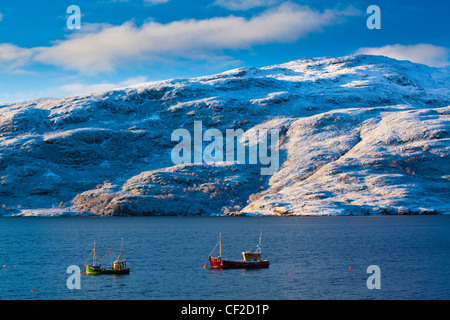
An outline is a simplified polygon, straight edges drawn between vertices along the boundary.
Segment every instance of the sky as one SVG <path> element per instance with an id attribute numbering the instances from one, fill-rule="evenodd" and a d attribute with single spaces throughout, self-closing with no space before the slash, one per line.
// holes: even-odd
<path id="1" fill-rule="evenodd" d="M 440 67 L 450 65 L 450 1 L 388 0 L 316 1 L 282 0 L 69 0 L 12 1 L 0 0 L 0 103 L 4 104 L 33 98 L 69 96 L 107 90 L 155 80 L 186 78 L 209 75 L 240 67 L 262 67 L 308 57 L 337 57 L 355 54 L 374 54 Z M 80 9 L 79 19 L 74 11 L 66 9 L 74 5 Z M 375 4 L 379 9 L 379 15 L 367 8 Z M 371 24 L 378 23 L 379 28 L 368 28 L 368 19 Z"/>

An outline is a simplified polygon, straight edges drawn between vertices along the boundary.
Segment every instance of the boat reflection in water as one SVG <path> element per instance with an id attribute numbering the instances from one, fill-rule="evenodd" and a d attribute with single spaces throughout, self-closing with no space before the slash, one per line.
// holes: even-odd
<path id="1" fill-rule="evenodd" d="M 102 274 L 130 274 L 130 269 L 126 267 L 126 262 L 124 259 L 125 252 L 123 251 L 122 244 L 120 252 L 117 256 L 112 252 L 113 247 L 107 250 L 101 257 L 97 259 L 96 255 L 95 240 L 94 243 L 94 247 L 89 256 L 84 264 L 85 268 L 85 274 L 96 274 L 94 275 Z M 109 253 L 110 255 L 110 260 L 111 262 L 109 267 L 103 268 L 100 263 L 96 263 L 99 261 Z M 93 257 L 92 264 L 87 264 L 87 262 L 92 255 Z M 113 263 L 112 259 L 113 254 L 116 257 Z"/>
<path id="2" fill-rule="evenodd" d="M 242 252 L 243 260 L 230 260 L 222 258 L 222 244 L 221 235 L 220 233 L 219 241 L 216 245 L 211 253 L 208 258 L 209 258 L 211 268 L 231 269 L 234 268 L 268 268 L 271 263 L 267 260 L 262 260 L 261 240 L 262 234 L 261 232 L 259 240 L 259 244 L 255 252 L 248 251 Z M 217 247 L 219 245 L 219 254 L 216 258 L 211 256 Z"/>

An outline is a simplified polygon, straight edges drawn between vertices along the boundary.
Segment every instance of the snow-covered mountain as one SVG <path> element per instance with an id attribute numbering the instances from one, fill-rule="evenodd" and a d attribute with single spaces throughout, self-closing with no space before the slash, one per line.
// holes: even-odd
<path id="1" fill-rule="evenodd" d="M 450 213 L 450 68 L 435 68 L 379 56 L 358 55 L 339 58 L 303 59 L 264 68 L 242 68 L 206 77 L 157 81 L 101 93 L 57 99 L 41 99 L 0 106 L 0 215 L 76 214 L 123 215 L 240 214 L 297 215 L 399 213 Z M 280 170 L 271 176 L 260 175 L 260 165 L 230 163 L 173 165 L 171 151 L 177 143 L 170 140 L 175 129 L 184 128 L 192 132 L 195 121 L 202 121 L 203 130 L 213 128 L 225 133 L 227 129 L 255 130 L 262 128 L 280 130 Z"/>

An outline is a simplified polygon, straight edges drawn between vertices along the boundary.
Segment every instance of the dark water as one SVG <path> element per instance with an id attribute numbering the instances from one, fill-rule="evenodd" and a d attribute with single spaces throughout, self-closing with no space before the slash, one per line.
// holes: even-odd
<path id="1" fill-rule="evenodd" d="M 230 299 L 285 300 L 318 299 L 450 299 L 450 216 L 372 216 L 366 217 L 319 217 L 297 218 L 262 217 L 186 217 L 78 218 L 0 218 L 0 299 L 118 299 L 122 300 L 135 299 Z M 81 274 L 81 290 L 68 290 L 66 282 L 69 275 L 65 272 L 69 265 L 78 265 L 81 269 L 95 242 L 100 253 L 115 245 L 119 247 L 122 238 L 131 275 L 108 275 L 96 276 Z M 264 256 L 272 262 L 270 268 L 255 270 L 220 270 L 204 269 L 208 256 L 218 240 L 219 232 L 223 233 L 223 251 L 232 252 L 256 248 L 259 232 L 263 232 L 262 245 Z M 367 269 L 369 265 L 379 265 L 381 289 L 368 289 L 366 283 L 368 276 Z M 109 257 L 103 262 L 109 264 Z"/>

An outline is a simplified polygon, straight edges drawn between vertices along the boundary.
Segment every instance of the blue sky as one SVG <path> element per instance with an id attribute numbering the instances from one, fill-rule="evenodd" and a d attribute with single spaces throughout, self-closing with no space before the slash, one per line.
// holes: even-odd
<path id="1" fill-rule="evenodd" d="M 335 57 L 358 53 L 381 54 L 399 59 L 405 59 L 437 67 L 448 65 L 450 60 L 450 21 L 448 17 L 450 6 L 448 1 L 384 1 L 345 1 L 221 0 L 108 0 L 10 1 L 0 0 L 0 103 L 43 97 L 56 97 L 100 91 L 147 81 L 208 75 L 239 67 L 251 66 L 258 67 L 286 62 L 300 58 L 326 56 Z M 381 29 L 368 29 L 366 23 L 371 14 L 365 12 L 372 3 L 380 7 L 381 13 Z M 70 15 L 66 11 L 70 5 L 77 5 L 81 11 L 81 29 L 69 30 L 66 22 Z"/>

